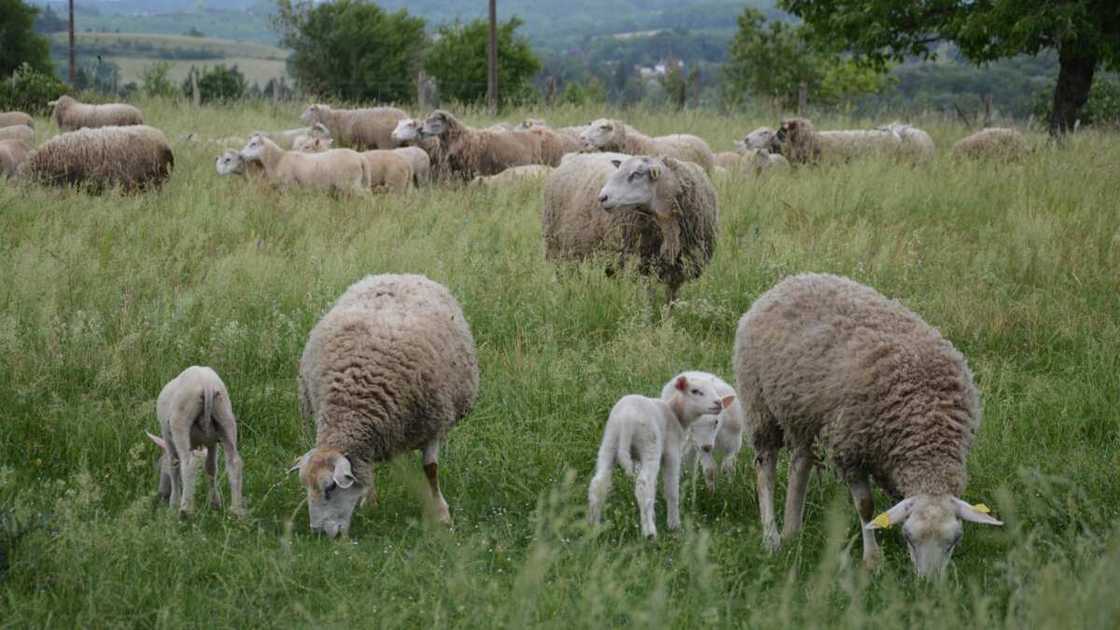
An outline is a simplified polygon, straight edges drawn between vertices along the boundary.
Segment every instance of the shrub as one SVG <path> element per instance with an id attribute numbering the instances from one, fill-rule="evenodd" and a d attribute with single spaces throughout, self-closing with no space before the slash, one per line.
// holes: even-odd
<path id="1" fill-rule="evenodd" d="M 141 76 L 142 88 L 145 94 L 150 97 L 170 97 L 176 94 L 175 86 L 169 78 L 171 64 L 166 61 L 158 61 L 153 64 L 145 67 L 142 72 Z"/>
<path id="2" fill-rule="evenodd" d="M 1081 110 L 1079 118 L 1082 125 L 1120 125 L 1120 78 L 1100 77 L 1094 81 L 1089 94 L 1088 100 Z M 1050 84 L 1040 92 L 1036 96 L 1033 112 L 1040 120 L 1050 120 L 1053 103 L 1054 85 Z"/>
<path id="3" fill-rule="evenodd" d="M 50 110 L 48 102 L 56 99 L 68 91 L 68 87 L 51 74 L 34 70 L 29 64 L 25 63 L 12 74 L 10 79 L 0 81 L 0 110 L 19 110 L 30 114 L 47 115 Z"/>
<path id="4" fill-rule="evenodd" d="M 208 68 L 203 68 L 202 72 L 192 68 L 192 72 L 198 73 L 198 86 L 200 94 L 200 100 L 204 103 L 215 101 L 226 102 L 240 99 L 246 93 L 247 83 L 243 75 L 238 69 L 236 64 L 228 67 L 223 64 Z M 182 92 L 191 99 L 193 88 L 189 75 L 182 84 Z"/>

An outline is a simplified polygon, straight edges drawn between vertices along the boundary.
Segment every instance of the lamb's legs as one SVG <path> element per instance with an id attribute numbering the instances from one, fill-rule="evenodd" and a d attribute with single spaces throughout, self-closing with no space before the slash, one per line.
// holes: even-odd
<path id="1" fill-rule="evenodd" d="M 432 502 L 432 507 L 438 520 L 448 526 L 452 523 L 448 505 L 439 488 L 438 475 L 438 465 L 439 439 L 434 439 L 425 446 L 422 451 L 424 470 L 430 487 Z"/>
<path id="2" fill-rule="evenodd" d="M 596 526 L 601 523 L 602 508 L 611 490 L 613 468 L 614 464 L 615 446 L 610 439 L 605 439 L 600 447 L 597 460 L 595 473 L 591 480 L 588 490 L 588 508 L 587 517 L 589 525 Z M 628 473 L 632 474 L 632 468 Z"/>
<path id="3" fill-rule="evenodd" d="M 866 525 L 873 519 L 874 511 L 874 505 L 869 479 L 865 475 L 849 482 L 850 491 L 861 522 L 861 531 L 863 546 L 863 562 L 866 569 L 876 569 L 881 558 L 881 554 L 874 531 L 866 529 Z"/>
<path id="4" fill-rule="evenodd" d="M 217 445 L 208 448 L 205 461 L 205 470 L 209 486 L 209 501 L 212 508 L 219 509 L 221 505 L 221 497 L 216 478 L 217 454 Z"/>
<path id="5" fill-rule="evenodd" d="M 170 493 L 168 501 L 170 507 L 175 508 L 180 504 L 182 493 L 182 477 L 179 459 L 169 453 L 168 456 L 170 463 L 167 474 L 170 484 Z"/>
<path id="6" fill-rule="evenodd" d="M 663 493 L 666 501 L 667 513 L 667 526 L 669 530 L 676 530 L 680 528 L 681 522 L 679 507 L 679 489 L 681 472 L 679 455 L 674 456 L 670 453 L 662 463 L 662 471 Z"/>
<path id="7" fill-rule="evenodd" d="M 231 513 L 238 517 L 242 517 L 246 514 L 243 501 L 242 486 L 243 462 L 237 447 L 237 433 L 236 422 L 222 422 L 222 446 L 224 453 L 227 473 L 231 490 Z"/>
<path id="8" fill-rule="evenodd" d="M 783 539 L 788 540 L 797 534 L 802 526 L 806 494 L 814 460 L 812 453 L 808 448 L 797 448 L 793 452 L 789 468 L 789 476 L 784 516 Z"/>
<path id="9" fill-rule="evenodd" d="M 757 484 L 757 492 L 764 547 L 772 553 L 776 552 L 780 547 L 781 542 L 776 523 L 773 498 L 776 481 L 776 468 L 777 454 L 776 449 L 758 450 L 755 461 Z"/>
<path id="10" fill-rule="evenodd" d="M 635 481 L 635 495 L 639 509 L 641 534 L 648 539 L 656 538 L 655 513 L 655 504 L 656 488 L 659 464 L 659 457 L 654 454 L 642 459 L 637 477 Z"/>

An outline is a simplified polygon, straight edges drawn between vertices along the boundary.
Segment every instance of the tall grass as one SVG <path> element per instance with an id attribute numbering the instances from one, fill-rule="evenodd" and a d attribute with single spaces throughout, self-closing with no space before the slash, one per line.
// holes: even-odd
<path id="1" fill-rule="evenodd" d="M 175 140 L 176 170 L 168 187 L 146 196 L 100 196 L 11 186 L 0 189 L 0 542 L 10 565 L 0 576 L 0 626 L 234 626 L 681 627 L 1116 627 L 1118 623 L 1120 465 L 1120 217 L 1120 143 L 1112 136 L 1083 134 L 1064 149 L 1045 147 L 1018 164 L 963 164 L 945 156 L 917 169 L 876 161 L 717 183 L 722 220 L 716 257 L 701 279 L 686 285 L 671 319 L 654 318 L 640 282 L 605 278 L 598 267 L 562 274 L 542 260 L 539 183 L 496 190 L 422 190 L 406 196 L 340 201 L 300 191 L 283 195 L 213 173 L 218 146 Z M 813 476 L 804 533 L 772 558 L 762 551 L 749 454 L 714 496 L 689 476 L 683 492 L 684 530 L 650 544 L 640 539 L 629 484 L 619 482 L 600 531 L 586 529 L 581 512 L 601 428 L 612 402 L 625 393 L 655 393 L 676 370 L 709 369 L 731 380 L 730 355 L 736 321 L 753 299 L 787 274 L 812 270 L 845 274 L 901 300 L 943 331 L 968 357 L 983 395 L 984 423 L 970 458 L 967 498 L 989 502 L 1008 525 L 1001 529 L 970 526 L 944 583 L 917 582 L 897 534 L 884 534 L 885 567 L 871 575 L 860 568 L 858 524 L 843 485 L 826 470 Z M 284 471 L 312 439 L 296 405 L 295 367 L 310 327 L 346 286 L 369 272 L 424 272 L 460 298 L 478 344 L 483 384 L 476 410 L 451 433 L 440 467 L 456 526 L 448 531 L 423 520 L 418 457 L 379 467 L 380 506 L 357 516 L 349 543 L 310 537 L 299 484 Z M 155 428 L 154 400 L 163 384 L 191 363 L 214 366 L 229 386 L 240 425 L 250 519 L 242 523 L 204 509 L 187 522 L 153 506 L 155 452 L 142 433 Z M 154 100 L 143 104 L 147 119 L 175 138 L 219 137 L 296 126 L 297 108 L 190 109 Z M 765 117 L 633 111 L 613 113 L 652 133 L 690 130 L 721 150 Z M 602 112 L 572 107 L 543 113 L 556 125 L 587 121 Z M 966 130 L 931 119 L 925 122 L 942 148 Z M 821 127 L 870 122 L 830 120 Z"/>

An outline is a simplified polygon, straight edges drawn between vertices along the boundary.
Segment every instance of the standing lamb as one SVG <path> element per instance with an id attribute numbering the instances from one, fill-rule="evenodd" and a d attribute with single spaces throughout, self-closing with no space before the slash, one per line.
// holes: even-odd
<path id="1" fill-rule="evenodd" d="M 680 160 L 690 161 L 698 165 L 706 172 L 710 173 L 715 165 L 715 156 L 705 141 L 696 136 L 687 134 L 676 134 L 651 138 L 617 120 L 599 119 L 589 124 L 580 137 L 586 151 L 616 152 L 631 155 L 662 155 Z"/>
<path id="2" fill-rule="evenodd" d="M 369 189 L 369 168 L 365 159 L 358 152 L 348 149 L 334 149 L 321 153 L 305 153 L 283 150 L 272 141 L 260 134 L 254 134 L 240 153 L 243 158 L 260 162 L 269 181 L 282 189 L 292 186 L 308 187 L 329 190 L 333 192 L 365 194 Z"/>
<path id="3" fill-rule="evenodd" d="M 31 145 L 21 140 L 0 140 L 0 176 L 9 177 L 15 176 L 19 167 L 24 161 L 32 150 Z"/>
<path id="4" fill-rule="evenodd" d="M 783 121 L 781 126 L 774 139 L 780 153 L 793 163 L 803 164 L 824 161 L 844 161 L 864 157 L 880 155 L 898 156 L 903 153 L 903 140 L 895 133 L 878 129 L 828 131 L 818 132 L 809 120 L 802 118 L 794 118 Z"/>
<path id="5" fill-rule="evenodd" d="M 478 176 L 494 175 L 510 167 L 541 163 L 541 138 L 528 132 L 487 129 L 473 129 L 463 124 L 448 112 L 436 109 L 424 121 L 421 131 L 423 136 L 438 138 L 440 145 L 443 149 L 450 175 L 464 181 L 469 181 Z"/>
<path id="6" fill-rule="evenodd" d="M 399 121 L 408 117 L 404 111 L 391 107 L 381 107 L 362 109 L 334 109 L 324 104 L 314 104 L 305 109 L 301 116 L 301 122 L 310 126 L 321 123 L 329 130 L 330 136 L 343 145 L 358 150 L 381 149 L 390 149 L 396 146 L 391 137 L 393 131 Z"/>
<path id="7" fill-rule="evenodd" d="M 737 403 L 725 407 L 717 414 L 706 414 L 698 418 L 689 426 L 686 440 L 683 447 L 682 456 L 686 468 L 692 467 L 694 458 L 698 456 L 706 485 L 710 491 L 715 491 L 717 462 L 716 456 L 721 457 L 717 467 L 727 476 L 733 475 L 739 452 L 742 446 L 742 434 L 745 425 L 741 405 Z M 682 374 L 692 382 L 707 382 L 711 384 L 716 394 L 722 398 L 735 395 L 735 389 L 714 374 L 690 371 Z M 667 401 L 675 394 L 671 383 L 665 386 L 661 393 L 661 399 Z"/>
<path id="8" fill-rule="evenodd" d="M 446 156 L 438 139 L 434 137 L 424 137 L 421 132 L 423 123 L 415 119 L 409 118 L 399 121 L 391 135 L 392 140 L 400 148 L 419 148 L 427 155 L 429 166 L 428 175 L 424 180 L 429 181 L 443 181 L 448 177 Z M 414 173 L 420 173 L 423 169 L 417 171 L 417 166 L 414 162 Z"/>
<path id="9" fill-rule="evenodd" d="M 602 507 L 610 491 L 613 469 L 616 462 L 634 481 L 642 535 L 650 540 L 656 537 L 655 514 L 654 510 L 657 475 L 661 472 L 668 515 L 667 524 L 670 531 L 680 528 L 679 499 L 680 461 L 684 433 L 696 419 L 706 414 L 718 414 L 735 400 L 734 394 L 719 396 L 710 380 L 689 378 L 686 374 L 680 374 L 667 384 L 660 399 L 628 394 L 620 399 L 611 410 L 598 453 L 595 472 L 588 489 L 588 521 L 594 527 L 601 522 Z"/>
<path id="10" fill-rule="evenodd" d="M 71 131 L 83 128 L 94 128 L 116 126 L 144 125 L 143 115 L 140 110 L 131 105 L 118 103 L 95 105 L 82 103 L 67 95 L 63 95 L 54 101 L 50 101 L 48 105 L 53 107 L 52 117 L 62 131 Z"/>
<path id="11" fill-rule="evenodd" d="M 0 127 L 4 127 L 18 125 L 23 125 L 34 128 L 34 122 L 32 117 L 24 112 L 16 111 L 0 112 Z"/>
<path id="12" fill-rule="evenodd" d="M 394 149 L 389 150 L 377 150 L 365 151 L 360 154 L 367 164 L 369 183 L 371 189 L 380 189 L 391 192 L 405 192 L 412 187 L 414 180 L 414 174 L 411 162 L 407 157 L 400 154 Z"/>
<path id="13" fill-rule="evenodd" d="M 32 128 L 25 125 L 20 124 L 4 127 L 0 127 L 0 140 L 19 140 L 29 144 L 34 143 L 34 132 Z"/>
<path id="14" fill-rule="evenodd" d="M 1009 128 L 985 128 L 962 139 L 953 145 L 952 150 L 953 155 L 958 158 L 1015 160 L 1025 157 L 1030 151 L 1028 143 L 1022 133 L 1017 130 Z"/>
<path id="15" fill-rule="evenodd" d="M 827 452 L 840 477 L 848 484 L 863 527 L 863 559 L 868 568 L 877 565 L 880 555 L 873 529 L 901 525 L 917 573 L 922 576 L 940 575 L 962 535 L 961 519 L 1000 526 L 984 506 L 972 506 L 960 499 L 967 477 L 965 461 L 981 419 L 979 397 L 964 357 L 940 333 L 898 302 L 850 279 L 824 274 L 805 274 L 787 278 L 758 298 L 739 322 L 733 356 L 737 382 L 756 455 L 757 492 L 765 546 L 775 551 L 780 545 L 773 504 L 777 454 L 784 443 L 792 450 L 782 538 L 790 538 L 801 529 L 806 489 L 817 449 Z M 870 479 L 900 501 L 875 519 Z"/>
<path id="16" fill-rule="evenodd" d="M 143 190 L 149 187 L 162 185 L 169 178 L 174 162 L 172 150 L 164 134 L 158 129 L 141 125 L 119 127 L 86 128 L 57 135 L 40 146 L 28 157 L 19 170 L 20 177 L 54 185 L 87 185 L 93 192 L 118 185 L 127 191 Z"/>
<path id="17" fill-rule="evenodd" d="M 421 275 L 370 275 L 351 286 L 311 331 L 300 362 L 299 383 L 301 413 L 316 424 L 316 444 L 295 466 L 307 491 L 311 528 L 333 537 L 348 532 L 353 512 L 359 501 L 373 491 L 372 465 L 414 449 L 421 451 L 434 511 L 440 521 L 450 524 L 450 512 L 438 484 L 438 454 L 440 442 L 454 425 L 469 413 L 478 394 L 479 374 L 474 341 L 459 304 L 446 288 Z"/>
<path id="18" fill-rule="evenodd" d="M 161 448 L 159 489 L 161 496 L 167 496 L 172 507 L 178 505 L 181 514 L 188 514 L 193 511 L 193 501 L 197 472 L 195 448 L 206 447 L 205 469 L 209 480 L 210 504 L 215 508 L 220 507 L 221 500 L 216 480 L 217 445 L 222 445 L 231 492 L 231 512 L 239 517 L 244 515 L 242 491 L 242 461 L 237 448 L 237 426 L 227 388 L 215 371 L 209 367 L 191 366 L 165 385 L 157 400 L 157 416 L 160 423 L 162 438 L 147 432 L 148 437 Z M 170 495 L 165 494 L 169 485 Z"/>
<path id="19" fill-rule="evenodd" d="M 407 146 L 391 149 L 394 153 L 408 161 L 411 167 L 413 175 L 413 184 L 418 187 L 429 184 L 432 178 L 432 163 L 428 153 L 417 146 Z"/>

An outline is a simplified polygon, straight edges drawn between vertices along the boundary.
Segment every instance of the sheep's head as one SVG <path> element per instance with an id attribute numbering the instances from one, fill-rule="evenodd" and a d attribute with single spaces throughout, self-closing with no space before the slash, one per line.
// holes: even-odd
<path id="1" fill-rule="evenodd" d="M 399 145 L 421 140 L 421 123 L 415 119 L 411 118 L 407 118 L 399 120 L 391 135 L 392 140 Z"/>
<path id="2" fill-rule="evenodd" d="M 305 153 L 319 153 L 324 152 L 330 149 L 333 143 L 333 139 L 328 137 L 327 138 L 311 136 L 309 137 L 301 137 L 293 146 L 293 150 Z"/>
<path id="3" fill-rule="evenodd" d="M 254 133 L 249 139 L 245 146 L 240 153 L 243 158 L 248 159 L 259 159 L 264 151 L 267 141 L 265 137 L 259 133 Z"/>
<path id="4" fill-rule="evenodd" d="M 901 526 L 915 570 L 919 576 L 930 578 L 941 576 L 963 534 L 962 520 L 983 524 L 1000 526 L 1002 522 L 989 515 L 990 510 L 982 504 L 972 505 L 950 495 L 928 495 L 922 494 L 904 499 L 866 525 L 867 530 L 887 528 L 897 524 Z"/>
<path id="5" fill-rule="evenodd" d="M 335 449 L 316 447 L 305 454 L 291 470 L 299 472 L 301 481 L 307 492 L 311 530 L 315 532 L 323 533 L 332 538 L 348 533 L 353 512 L 366 490 L 365 485 L 358 481 L 352 470 L 351 461 L 341 452 Z"/>
<path id="6" fill-rule="evenodd" d="M 529 118 L 519 123 L 515 126 L 515 130 L 525 131 L 537 128 L 547 128 L 547 124 L 543 119 Z"/>
<path id="7" fill-rule="evenodd" d="M 680 374 L 671 381 L 673 395 L 669 403 L 682 425 L 687 428 L 697 419 L 707 415 L 718 415 L 735 401 L 735 395 L 721 396 L 717 391 L 713 382 L 705 378 L 692 378 L 684 374 Z"/>
<path id="8" fill-rule="evenodd" d="M 330 139 L 331 135 L 329 130 L 323 123 L 316 123 L 311 125 L 309 131 L 309 135 L 314 138 Z"/>
<path id="9" fill-rule="evenodd" d="M 776 135 L 775 131 L 767 127 L 761 127 L 752 131 L 745 135 L 742 141 L 737 141 L 736 145 L 740 152 L 744 152 L 748 150 L 759 150 L 763 149 L 767 150 L 771 149 L 776 139 Z"/>
<path id="10" fill-rule="evenodd" d="M 226 151 L 216 159 L 216 169 L 218 174 L 222 176 L 237 174 L 243 174 L 245 170 L 244 160 L 237 151 L 231 149 Z"/>
<path id="11" fill-rule="evenodd" d="M 652 212 L 657 205 L 657 195 L 658 181 L 666 168 L 661 159 L 644 156 L 638 156 L 624 160 L 610 160 L 617 170 L 609 176 L 599 195 L 599 200 L 603 209 L 609 212 L 614 210 L 625 209 Z"/>
<path id="12" fill-rule="evenodd" d="M 426 118 L 421 129 L 422 136 L 441 136 L 449 130 L 452 118 L 450 114 L 442 110 L 435 110 Z"/>
<path id="13" fill-rule="evenodd" d="M 306 108 L 299 118 L 306 125 L 313 125 L 322 121 L 322 114 L 330 110 L 329 106 L 321 104 L 312 104 Z"/>
<path id="14" fill-rule="evenodd" d="M 812 124 L 808 119 L 801 118 L 785 119 L 775 136 L 776 143 L 780 145 L 789 142 L 796 142 L 800 136 L 813 133 L 815 130 Z"/>
<path id="15" fill-rule="evenodd" d="M 602 151 L 611 146 L 621 145 L 620 139 L 624 132 L 624 125 L 620 122 L 608 119 L 598 119 L 590 123 L 580 134 L 581 142 L 585 151 Z"/>

